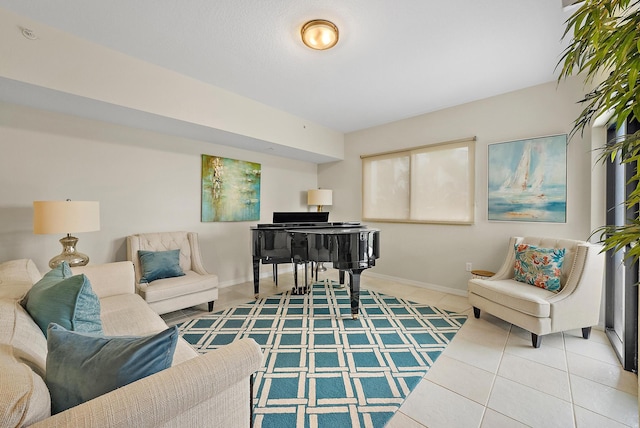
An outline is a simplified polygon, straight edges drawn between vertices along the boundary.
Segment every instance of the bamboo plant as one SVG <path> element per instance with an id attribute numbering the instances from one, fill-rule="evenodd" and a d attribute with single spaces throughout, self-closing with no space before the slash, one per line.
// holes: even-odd
<path id="1" fill-rule="evenodd" d="M 558 64 L 561 68 L 559 81 L 575 74 L 583 75 L 586 82 L 595 86 L 580 102 L 585 106 L 577 119 L 570 134 L 572 136 L 588 127 L 594 119 L 602 115 L 611 114 L 619 128 L 628 119 L 640 120 L 640 0 L 586 0 L 568 19 L 563 39 L 572 35 L 572 40 L 564 52 Z M 640 131 L 619 137 L 602 147 L 601 161 L 621 162 L 634 168 L 630 184 L 635 186 L 625 203 L 628 209 L 634 210 L 635 217 L 627 220 L 626 224 L 621 226 L 608 225 L 597 229 L 593 234 L 599 234 L 605 250 L 618 251 L 627 247 L 626 256 L 636 262 L 640 257 L 640 215 L 636 209 L 640 201 L 640 173 L 637 166 L 640 160 Z"/>

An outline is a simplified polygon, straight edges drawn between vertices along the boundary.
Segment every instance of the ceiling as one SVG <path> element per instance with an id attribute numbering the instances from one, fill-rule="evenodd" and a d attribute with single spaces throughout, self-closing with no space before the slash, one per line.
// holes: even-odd
<path id="1" fill-rule="evenodd" d="M 561 0 L 312 0 L 108 0 L 0 0 L 1 7 L 96 43 L 230 91 L 344 133 L 366 128 L 551 81 L 557 78 L 556 66 L 566 42 L 561 40 L 569 11 L 563 9 Z M 328 19 L 340 27 L 339 45 L 328 51 L 313 51 L 303 45 L 299 36 L 300 26 L 312 18 Z"/>

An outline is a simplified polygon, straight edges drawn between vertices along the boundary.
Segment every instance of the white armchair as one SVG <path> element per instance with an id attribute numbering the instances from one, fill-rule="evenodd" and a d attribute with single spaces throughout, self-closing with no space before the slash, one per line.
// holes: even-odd
<path id="1" fill-rule="evenodd" d="M 532 344 L 536 349 L 540 346 L 541 336 L 552 333 L 581 328 L 583 337 L 588 340 L 593 325 L 598 324 L 600 313 L 604 268 L 604 254 L 601 246 L 582 241 L 549 238 L 529 237 L 511 237 L 506 259 L 499 271 L 494 276 L 485 279 L 477 278 L 471 279 L 468 284 L 468 299 L 474 310 L 474 318 L 479 318 L 482 310 L 531 332 Z M 521 243 L 547 248 L 566 249 L 560 277 L 561 289 L 558 293 L 514 280 L 515 252 L 515 245 Z"/>
<path id="2" fill-rule="evenodd" d="M 134 263 L 137 291 L 155 312 L 161 314 L 208 302 L 208 309 L 212 312 L 214 302 L 218 297 L 218 279 L 216 275 L 208 273 L 202 263 L 197 234 L 192 232 L 163 232 L 159 233 L 149 233 L 132 235 L 127 237 L 127 258 Z M 142 268 L 138 252 L 139 250 L 156 252 L 179 249 L 179 265 L 185 275 L 181 276 L 159 279 L 149 282 L 141 281 L 142 273 Z"/>

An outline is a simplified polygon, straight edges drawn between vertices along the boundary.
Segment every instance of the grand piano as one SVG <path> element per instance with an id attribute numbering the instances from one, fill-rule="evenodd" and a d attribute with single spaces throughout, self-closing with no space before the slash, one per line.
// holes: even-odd
<path id="1" fill-rule="evenodd" d="M 290 263 L 305 264 L 305 283 L 302 290 L 307 290 L 306 264 L 310 262 L 331 262 L 335 268 L 340 270 L 341 282 L 345 271 L 349 274 L 351 313 L 354 319 L 358 318 L 359 304 L 360 274 L 365 270 L 375 265 L 375 261 L 379 256 L 379 230 L 370 228 L 357 222 L 342 222 L 332 223 L 328 222 L 328 213 L 274 213 L 274 224 L 259 224 L 251 228 L 254 284 L 254 291 L 256 298 L 259 293 L 259 263 L 268 264 Z M 296 285 L 293 292 L 300 291 L 297 282 L 297 267 L 294 271 L 296 278 Z"/>

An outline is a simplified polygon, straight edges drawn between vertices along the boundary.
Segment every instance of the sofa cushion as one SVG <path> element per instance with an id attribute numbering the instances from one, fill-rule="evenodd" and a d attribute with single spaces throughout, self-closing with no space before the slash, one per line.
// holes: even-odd
<path id="1" fill-rule="evenodd" d="M 68 263 L 64 262 L 46 274 L 31 289 L 25 298 L 27 311 L 36 322 L 46 336 L 48 324 L 54 322 L 67 329 L 75 331 L 102 334 L 102 328 L 100 318 L 100 301 L 92 289 L 88 278 L 83 274 L 73 276 Z"/>
<path id="2" fill-rule="evenodd" d="M 533 245 L 520 243 L 515 245 L 515 255 L 514 276 L 516 280 L 522 282 L 551 291 L 558 292 L 561 288 L 561 275 L 565 252 L 565 248 L 544 248 Z"/>
<path id="3" fill-rule="evenodd" d="M 151 282 L 160 279 L 177 277 L 185 275 L 179 264 L 180 249 L 161 251 L 151 251 L 139 250 L 138 254 L 141 266 L 141 282 Z"/>
<path id="4" fill-rule="evenodd" d="M 137 294 L 124 294 L 103 298 L 101 301 L 103 330 L 106 335 L 128 335 L 132 336 L 149 335 L 159 332 L 168 327 L 153 309 Z M 173 359 L 172 366 L 198 356 L 198 354 L 187 342 L 180 338 L 177 344 Z"/>
<path id="5" fill-rule="evenodd" d="M 190 294 L 197 292 L 211 290 L 213 283 L 217 281 L 217 277 L 213 274 L 209 275 L 202 275 L 192 271 L 186 271 L 184 276 L 159 280 L 149 284 L 140 284 L 139 291 L 142 296 L 147 302 L 151 303 Z"/>
<path id="6" fill-rule="evenodd" d="M 15 299 L 21 299 L 29 290 L 34 283 L 41 279 L 41 275 L 32 260 L 28 259 L 19 259 L 0 263 L 0 298 L 5 297 Z"/>
<path id="7" fill-rule="evenodd" d="M 550 316 L 550 304 L 548 299 L 557 295 L 553 292 L 542 288 L 534 287 L 528 284 L 509 279 L 509 280 L 471 279 L 468 284 L 468 292 L 483 297 L 488 300 L 501 304 L 505 306 L 532 316 L 545 318 Z"/>
<path id="8" fill-rule="evenodd" d="M 0 344 L 0 400 L 0 427 L 27 426 L 50 416 L 51 407 L 49 393 L 43 380 L 28 367 L 16 359 L 13 354 L 13 350 L 10 345 Z"/>
<path id="9" fill-rule="evenodd" d="M 32 369 L 39 375 L 43 377 L 45 372 L 46 362 L 46 339 L 39 327 L 35 323 L 26 311 L 16 300 L 0 298 L 0 344 L 6 344 L 12 346 L 14 355 L 18 361 L 24 363 Z"/>
<path id="10" fill-rule="evenodd" d="M 55 414 L 170 367 L 179 335 L 177 327 L 172 327 L 152 336 L 140 337 L 107 337 L 69 331 L 56 324 L 50 324 L 48 331 L 48 344 L 47 367 L 45 380 L 50 392 L 52 413 Z"/>
<path id="11" fill-rule="evenodd" d="M 50 416 L 50 402 L 48 390 L 43 380 L 45 370 L 46 348 L 46 338 L 16 299 L 0 298 L 0 426 L 15 426 L 28 425 Z"/>

